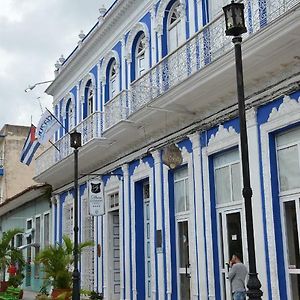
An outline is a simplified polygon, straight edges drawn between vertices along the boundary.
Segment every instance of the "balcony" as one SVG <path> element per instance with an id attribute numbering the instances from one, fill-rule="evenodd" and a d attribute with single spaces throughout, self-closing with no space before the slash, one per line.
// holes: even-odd
<path id="1" fill-rule="evenodd" d="M 74 150 L 70 146 L 70 137 L 68 133 L 60 139 L 40 155 L 36 158 L 36 174 L 41 174 L 56 164 L 70 157 Z M 82 145 L 83 147 L 88 143 L 93 141 L 98 142 L 105 141 L 102 137 L 103 127 L 103 112 L 96 112 L 91 115 L 85 119 L 74 128 L 75 129 L 82 134 Z"/>
<path id="2" fill-rule="evenodd" d="M 123 120 L 126 120 L 128 116 L 129 95 L 129 91 L 125 90 L 119 93 L 119 94 L 104 105 L 104 111 L 105 121 L 104 130 L 107 130 Z"/>
<path id="3" fill-rule="evenodd" d="M 235 103 L 235 74 L 231 38 L 225 36 L 225 26 L 224 17 L 221 13 L 217 18 L 203 28 L 177 49 L 165 57 L 139 78 L 130 84 L 130 90 L 124 90 L 104 105 L 104 113 L 96 112 L 79 124 L 76 128 L 83 136 L 83 146 L 80 152 L 80 161 L 86 170 L 91 170 L 91 166 L 96 168 L 102 162 L 106 163 L 135 146 L 143 139 L 143 141 L 160 137 L 164 134 L 163 127 L 172 127 L 173 131 L 179 130 L 184 126 L 205 118 Z M 264 87 L 274 74 L 285 72 L 285 67 L 295 65 L 297 61 L 300 36 L 300 27 L 299 16 L 300 0 L 266 0 L 266 9 L 262 10 L 252 1 L 245 1 L 245 18 L 247 22 L 248 33 L 243 36 L 243 59 L 245 71 L 245 83 L 246 95 L 258 89 L 260 84 Z M 58 152 L 53 146 L 36 159 L 36 179 L 51 183 L 48 176 L 54 176 L 49 170 L 55 168 L 59 171 L 60 165 L 66 167 L 66 163 L 58 164 L 70 156 L 72 150 L 69 146 L 69 136 L 67 135 L 55 143 L 60 150 Z M 98 146 L 109 147 L 109 151 L 101 151 Z M 98 140 L 96 148 L 95 140 Z"/>

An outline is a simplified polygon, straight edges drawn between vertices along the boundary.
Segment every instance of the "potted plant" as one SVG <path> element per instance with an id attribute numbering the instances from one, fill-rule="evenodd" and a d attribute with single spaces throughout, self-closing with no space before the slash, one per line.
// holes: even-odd
<path id="1" fill-rule="evenodd" d="M 53 299 L 57 299 L 61 294 L 65 294 L 65 299 L 69 299 L 71 295 L 72 285 L 72 279 L 73 263 L 74 259 L 73 255 L 74 245 L 70 238 L 67 236 L 63 236 L 63 240 L 61 244 L 57 243 L 53 245 L 50 245 L 42 250 L 38 255 L 36 259 L 37 262 L 43 264 L 44 270 L 46 276 L 46 280 L 50 280 L 53 290 L 51 295 Z M 79 253 L 81 253 L 82 249 L 89 246 L 93 246 L 93 242 L 85 242 L 78 245 Z"/>
<path id="2" fill-rule="evenodd" d="M 15 235 L 24 232 L 20 229 L 11 229 L 5 232 L 4 232 L 0 241 L 0 268 L 2 272 L 2 278 L 1 282 L 0 291 L 5 291 L 8 286 L 8 282 L 4 279 L 6 279 L 6 268 L 15 261 L 24 261 L 22 256 L 22 252 L 13 246 L 12 245 L 12 241 Z"/>

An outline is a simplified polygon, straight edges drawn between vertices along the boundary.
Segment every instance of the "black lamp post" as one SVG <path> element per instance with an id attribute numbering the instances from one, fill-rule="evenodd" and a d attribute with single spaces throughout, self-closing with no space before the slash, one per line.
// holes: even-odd
<path id="1" fill-rule="evenodd" d="M 70 145 L 74 150 L 74 249 L 73 253 L 74 257 L 74 269 L 72 277 L 73 277 L 73 283 L 72 300 L 80 300 L 80 273 L 78 267 L 79 258 L 78 251 L 78 230 L 79 232 L 78 223 L 78 148 L 81 147 L 81 133 L 76 131 L 70 133 Z"/>
<path id="2" fill-rule="evenodd" d="M 250 299 L 260 300 L 263 294 L 261 290 L 261 284 L 258 278 L 256 268 L 255 249 L 253 227 L 252 204 L 251 205 L 252 191 L 250 183 L 249 158 L 248 151 L 248 143 L 246 123 L 243 75 L 242 58 L 241 45 L 242 39 L 241 34 L 247 32 L 244 19 L 244 4 L 240 3 L 235 3 L 233 1 L 228 6 L 223 7 L 226 23 L 226 30 L 225 32 L 227 36 L 233 36 L 232 42 L 234 43 L 235 53 L 236 75 L 237 83 L 238 105 L 239 112 L 240 132 L 241 153 L 243 180 L 243 189 L 242 193 L 244 198 L 245 206 L 248 249 L 249 263 L 249 277 L 247 285 L 248 290 L 247 294 Z"/>

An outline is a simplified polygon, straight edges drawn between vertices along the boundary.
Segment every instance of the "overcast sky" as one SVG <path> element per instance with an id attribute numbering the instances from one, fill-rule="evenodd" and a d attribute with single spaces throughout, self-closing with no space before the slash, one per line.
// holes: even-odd
<path id="1" fill-rule="evenodd" d="M 78 35 L 81 29 L 86 34 L 96 22 L 99 14 L 98 9 L 104 5 L 108 9 L 114 0 L 0 0 L 0 124 L 0 130 L 4 124 L 30 125 L 32 115 L 32 121 L 36 126 L 42 113 L 37 99 L 39 96 L 43 107 L 52 108 L 51 103 L 52 99 L 44 94 L 47 85 L 40 85 L 30 92 L 25 93 L 24 89 L 33 83 L 54 79 L 54 64 L 62 53 L 66 58 L 76 46 L 79 39 Z"/>

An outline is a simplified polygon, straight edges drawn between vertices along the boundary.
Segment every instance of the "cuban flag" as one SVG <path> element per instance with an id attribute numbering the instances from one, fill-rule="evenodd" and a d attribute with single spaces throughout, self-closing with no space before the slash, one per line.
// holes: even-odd
<path id="1" fill-rule="evenodd" d="M 26 139 L 25 143 L 21 152 L 20 159 L 21 162 L 29 166 L 32 160 L 35 153 L 40 145 L 40 144 L 35 136 L 36 132 L 36 127 L 32 124 L 31 123 L 30 131 Z"/>

